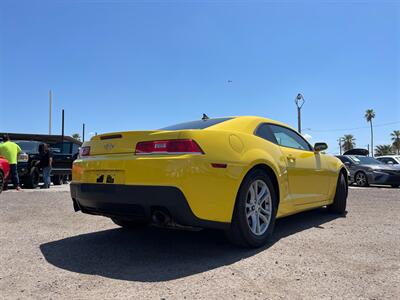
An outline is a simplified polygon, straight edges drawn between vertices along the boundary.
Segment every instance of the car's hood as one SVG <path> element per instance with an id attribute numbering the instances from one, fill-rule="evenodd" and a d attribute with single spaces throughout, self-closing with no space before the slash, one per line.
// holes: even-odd
<path id="1" fill-rule="evenodd" d="M 378 164 L 361 164 L 357 166 L 373 169 L 376 170 L 400 170 L 400 165 L 396 165 Z"/>

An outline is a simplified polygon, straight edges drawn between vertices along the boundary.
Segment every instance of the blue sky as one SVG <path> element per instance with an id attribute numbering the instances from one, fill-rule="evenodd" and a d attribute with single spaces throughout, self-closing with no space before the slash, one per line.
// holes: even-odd
<path id="1" fill-rule="evenodd" d="M 52 89 L 54 96 L 54 113 L 53 133 L 60 133 L 61 108 L 66 110 L 66 134 L 81 132 L 81 123 L 86 122 L 87 133 L 158 128 L 179 122 L 200 118 L 203 111 L 212 117 L 238 115 L 261 115 L 282 121 L 296 127 L 297 119 L 294 97 L 300 92 L 304 95 L 303 124 L 304 132 L 312 136 L 312 141 L 328 141 L 331 153 L 338 153 L 337 138 L 345 134 L 354 134 L 358 146 L 366 147 L 369 142 L 369 128 L 363 116 L 367 107 L 376 110 L 376 132 L 375 144 L 388 143 L 391 130 L 400 129 L 400 5 L 397 1 L 121 1 L 0 1 L 0 131 L 46 133 L 48 129 L 48 90 Z"/>

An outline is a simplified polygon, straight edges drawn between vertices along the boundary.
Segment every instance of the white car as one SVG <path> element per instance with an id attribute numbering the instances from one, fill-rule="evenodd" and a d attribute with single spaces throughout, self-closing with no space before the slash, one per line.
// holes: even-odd
<path id="1" fill-rule="evenodd" d="M 385 155 L 387 156 L 374 157 L 378 160 L 386 164 L 400 165 L 400 155 Z"/>

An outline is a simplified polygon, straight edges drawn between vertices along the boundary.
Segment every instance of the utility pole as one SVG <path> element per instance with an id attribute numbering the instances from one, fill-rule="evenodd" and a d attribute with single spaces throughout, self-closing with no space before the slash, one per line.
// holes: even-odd
<path id="1" fill-rule="evenodd" d="M 61 139 L 62 147 L 63 148 L 64 142 L 64 109 L 62 109 L 62 130 L 61 135 L 62 141 Z M 63 152 L 64 149 L 63 149 L 62 149 Z"/>
<path id="2" fill-rule="evenodd" d="M 53 91 L 49 90 L 49 135 L 51 135 L 52 129 L 52 92 Z"/>
<path id="3" fill-rule="evenodd" d="M 85 140 L 85 123 L 83 123 L 82 126 L 82 144 Z"/>
<path id="4" fill-rule="evenodd" d="M 340 155 L 342 155 L 342 146 L 341 141 L 342 143 L 342 138 L 339 138 L 338 141 L 339 143 Z"/>
<path id="5" fill-rule="evenodd" d="M 301 132 L 301 109 L 305 102 L 305 100 L 302 95 L 300 93 L 296 96 L 295 101 L 297 107 L 298 121 L 298 130 L 300 134 Z"/>

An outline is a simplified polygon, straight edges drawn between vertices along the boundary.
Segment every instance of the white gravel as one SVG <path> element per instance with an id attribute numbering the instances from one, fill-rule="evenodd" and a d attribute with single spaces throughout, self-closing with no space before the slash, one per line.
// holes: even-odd
<path id="1" fill-rule="evenodd" d="M 275 238 L 271 245 L 257 250 L 238 249 L 228 243 L 220 232 L 207 230 L 195 232 L 149 228 L 131 232 L 119 228 L 106 218 L 74 213 L 67 185 L 48 190 L 22 191 L 7 191 L 0 195 L 0 299 L 7 299 L 107 299 L 111 298 L 128 299 L 269 299 L 273 298 L 308 299 L 341 298 L 398 299 L 400 294 L 400 189 L 380 188 L 350 189 L 347 217 L 338 219 L 322 210 L 309 212 L 279 220 L 276 227 Z"/>

